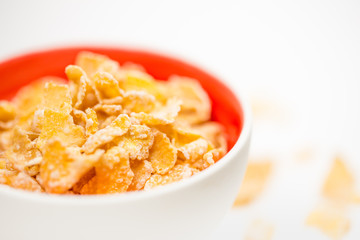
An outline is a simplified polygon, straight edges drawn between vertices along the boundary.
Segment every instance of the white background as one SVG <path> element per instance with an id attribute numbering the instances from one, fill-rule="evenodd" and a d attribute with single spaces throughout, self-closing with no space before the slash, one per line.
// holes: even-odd
<path id="1" fill-rule="evenodd" d="M 36 49 L 53 46 L 89 43 L 134 46 L 161 51 L 189 60 L 223 77 L 224 81 L 230 82 L 252 100 L 269 103 L 269 111 L 265 117 L 255 118 L 252 157 L 271 156 L 274 160 L 274 170 L 266 189 L 258 200 L 247 207 L 233 210 L 228 214 L 212 239 L 242 239 L 247 228 L 254 219 L 261 219 L 274 225 L 274 239 L 328 239 L 319 232 L 304 225 L 307 214 L 321 201 L 320 189 L 335 154 L 341 153 L 354 173 L 360 187 L 360 81 L 360 2 L 344 0 L 260 1 L 111 1 L 38 1 L 10 1 L 0 0 L 0 59 Z M 350 211 L 351 229 L 345 239 L 360 239 L 360 207 L 352 207 Z M 309 148 L 315 150 L 310 160 L 301 162 L 296 160 L 296 152 Z"/>

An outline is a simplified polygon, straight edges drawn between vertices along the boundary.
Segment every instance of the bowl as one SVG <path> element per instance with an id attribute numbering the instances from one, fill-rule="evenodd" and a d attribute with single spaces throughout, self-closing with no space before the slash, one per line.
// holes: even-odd
<path id="1" fill-rule="evenodd" d="M 209 95 L 212 101 L 212 119 L 221 123 L 225 126 L 229 148 L 229 152 L 213 166 L 187 179 L 148 191 L 133 192 L 114 195 L 80 196 L 68 196 L 34 193 L 10 188 L 4 185 L 0 185 L 0 239 L 27 239 L 48 240 L 81 239 L 94 240 L 105 239 L 109 240 L 116 239 L 154 239 L 158 240 L 167 239 L 206 239 L 214 230 L 231 207 L 241 183 L 247 163 L 248 154 L 251 131 L 251 118 L 248 105 L 244 101 L 239 94 L 235 93 L 216 77 L 201 69 L 178 59 L 146 51 L 114 47 L 68 47 L 39 51 L 22 55 L 0 63 L 0 98 L 10 99 L 19 88 L 41 77 L 48 76 L 54 76 L 65 77 L 64 69 L 69 64 L 74 63 L 76 54 L 83 50 L 104 54 L 121 63 L 130 61 L 143 65 L 148 72 L 156 78 L 165 80 L 172 74 L 190 77 L 197 79 Z"/>

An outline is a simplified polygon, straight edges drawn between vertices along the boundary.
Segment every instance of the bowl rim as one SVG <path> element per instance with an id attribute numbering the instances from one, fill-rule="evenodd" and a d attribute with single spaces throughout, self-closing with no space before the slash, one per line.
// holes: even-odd
<path id="1" fill-rule="evenodd" d="M 178 56 L 164 52 L 158 49 L 152 51 L 138 47 L 119 46 L 106 44 L 106 46 L 98 45 L 75 45 L 37 49 L 13 56 L 4 60 L 0 60 L 0 65 L 28 56 L 41 54 L 52 51 L 65 50 L 80 48 L 88 49 L 116 49 L 130 51 L 135 51 L 141 53 L 148 53 L 152 55 L 168 58 L 191 66 L 201 70 L 213 77 L 221 84 L 233 93 L 242 110 L 243 118 L 243 125 L 239 136 L 231 150 L 214 165 L 188 178 L 166 185 L 162 186 L 146 191 L 138 191 L 115 194 L 101 195 L 71 195 L 51 194 L 39 193 L 13 188 L 6 185 L 0 184 L 0 196 L 8 196 L 16 199 L 53 204 L 76 205 L 97 205 L 113 203 L 119 204 L 127 202 L 132 202 L 161 196 L 166 194 L 170 194 L 176 191 L 186 188 L 191 185 L 210 177 L 218 171 L 225 167 L 231 161 L 235 161 L 237 152 L 241 151 L 250 139 L 252 128 L 252 117 L 250 107 L 244 94 L 232 83 L 222 81 L 221 75 L 215 74 L 207 69 L 192 62 L 191 60 L 183 59 L 183 55 Z"/>

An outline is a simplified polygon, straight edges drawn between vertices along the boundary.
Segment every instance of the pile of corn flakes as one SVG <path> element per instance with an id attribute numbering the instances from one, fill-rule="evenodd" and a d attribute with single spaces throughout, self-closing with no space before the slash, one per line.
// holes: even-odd
<path id="1" fill-rule="evenodd" d="M 189 78 L 173 76 L 167 81 L 157 81 L 139 65 L 127 63 L 121 66 L 106 56 L 82 51 L 77 57 L 75 65 L 68 65 L 65 71 L 69 81 L 50 77 L 42 79 L 21 89 L 12 101 L 0 101 L 0 183 L 16 188 L 37 192 L 61 194 L 104 194 L 151 189 L 158 186 L 168 184 L 191 176 L 211 166 L 226 153 L 227 147 L 222 127 L 219 123 L 210 121 L 211 103 L 208 96 L 197 81 Z"/>

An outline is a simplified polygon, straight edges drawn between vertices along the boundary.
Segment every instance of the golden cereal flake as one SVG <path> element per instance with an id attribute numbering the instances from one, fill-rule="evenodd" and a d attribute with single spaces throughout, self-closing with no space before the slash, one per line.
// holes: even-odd
<path id="1" fill-rule="evenodd" d="M 196 173 L 196 172 L 198 172 L 193 169 L 187 164 L 176 164 L 174 167 L 165 174 L 161 175 L 162 174 L 153 174 L 150 178 L 146 183 L 144 189 L 146 190 L 154 188 L 160 186 L 165 185 L 185 179 L 190 177 Z"/>
<path id="2" fill-rule="evenodd" d="M 201 171 L 209 167 L 219 160 L 225 153 L 222 148 L 217 148 L 219 149 L 213 149 L 204 154 L 201 158 L 191 164 L 192 167 L 197 169 Z"/>
<path id="3" fill-rule="evenodd" d="M 7 169 L 8 161 L 7 159 L 2 156 L 0 158 L 0 169 Z"/>
<path id="4" fill-rule="evenodd" d="M 84 188 L 84 186 L 88 184 L 91 179 L 95 177 L 96 172 L 94 167 L 92 168 L 80 178 L 80 180 L 73 185 L 72 190 L 75 194 L 80 194 L 82 189 Z"/>
<path id="5" fill-rule="evenodd" d="M 71 114 L 71 115 L 73 118 L 73 120 L 76 126 L 77 125 L 82 126 L 84 129 L 86 126 L 87 116 L 85 112 L 84 111 L 73 108 Z"/>
<path id="6" fill-rule="evenodd" d="M 97 192 L 97 178 L 95 174 L 88 182 L 87 182 L 83 185 L 79 192 L 81 195 L 85 195 L 96 194 Z"/>
<path id="7" fill-rule="evenodd" d="M 204 90 L 201 86 L 196 80 L 186 77 L 172 76 L 169 80 L 168 85 L 173 96 L 177 97 L 182 101 L 181 110 L 178 117 L 179 121 L 184 121 L 193 124 L 200 123 L 209 120 L 211 115 L 211 102 L 208 96 Z"/>
<path id="8" fill-rule="evenodd" d="M 108 72 L 115 76 L 116 77 L 120 74 L 119 69 L 119 64 L 115 61 L 112 60 L 108 57 L 104 55 L 94 53 L 85 51 L 78 53 L 75 63 L 75 64 L 81 67 L 86 73 L 89 77 L 93 77 L 94 74 L 99 71 Z"/>
<path id="9" fill-rule="evenodd" d="M 105 72 L 97 72 L 93 77 L 95 92 L 100 103 L 104 99 L 111 99 L 117 97 L 121 97 L 124 95 L 123 90 L 120 89 L 118 81 L 109 73 Z"/>
<path id="10" fill-rule="evenodd" d="M 110 125 L 110 124 L 118 117 L 114 115 L 109 116 L 104 114 L 102 114 L 98 112 L 99 128 L 100 129 L 102 129 Z M 130 123 L 132 124 L 131 117 L 130 119 Z"/>
<path id="11" fill-rule="evenodd" d="M 179 148 L 178 149 L 178 155 L 179 159 L 186 160 L 190 162 L 194 162 L 199 159 L 202 158 L 203 155 L 210 150 L 211 150 L 211 146 L 209 144 L 205 139 L 200 138 Z"/>
<path id="12" fill-rule="evenodd" d="M 175 147 L 179 148 L 187 144 L 195 141 L 202 137 L 201 136 L 201 135 L 190 130 L 186 127 L 180 126 L 176 121 L 175 123 L 167 125 L 157 125 L 153 127 L 166 134 L 174 145 L 175 145 Z"/>
<path id="13" fill-rule="evenodd" d="M 151 163 L 156 173 L 160 174 L 164 174 L 170 170 L 172 168 L 173 168 L 177 160 L 177 151 L 175 147 L 173 146 L 168 138 L 165 134 L 155 130 L 154 134 L 155 138 L 154 139 L 154 143 L 150 151 L 149 160 Z"/>
<path id="14" fill-rule="evenodd" d="M 89 137 L 89 136 L 94 134 L 98 131 L 99 127 L 99 124 L 96 112 L 91 108 L 89 108 L 85 110 L 86 116 L 86 136 Z"/>
<path id="15" fill-rule="evenodd" d="M 79 181 L 83 175 L 87 173 L 100 159 L 104 152 L 103 150 L 98 150 L 93 154 L 90 155 L 81 153 L 79 147 L 67 147 L 58 139 L 51 139 L 44 147 L 43 160 L 40 167 L 40 174 L 41 182 L 46 191 L 50 193 L 63 193 L 73 187 L 73 185 Z"/>
<path id="16" fill-rule="evenodd" d="M 57 111 L 68 113 L 70 113 L 72 109 L 72 100 L 70 92 L 69 86 L 65 84 L 61 84 L 52 82 L 47 82 L 45 85 L 42 101 L 42 108 L 48 108 L 52 110 Z"/>
<path id="17" fill-rule="evenodd" d="M 2 100 L 1 102 L 0 100 L 0 130 L 8 129 L 12 127 L 14 125 L 14 121 L 16 116 L 16 109 L 13 103 L 11 102 Z"/>
<path id="18" fill-rule="evenodd" d="M 0 184 L 4 184 L 17 189 L 20 189 L 28 191 L 37 192 L 43 192 L 41 186 L 37 183 L 35 179 L 24 173 L 15 171 L 12 171 L 4 169 L 0 169 Z"/>
<path id="19" fill-rule="evenodd" d="M 16 95 L 13 100 L 15 107 L 17 111 L 17 125 L 22 127 L 23 129 L 30 130 L 32 123 L 34 113 L 38 108 L 38 107 L 42 102 L 42 97 L 44 92 L 45 86 L 45 79 L 41 80 L 38 80 L 20 89 Z"/>
<path id="20" fill-rule="evenodd" d="M 248 165 L 243 182 L 234 204 L 235 206 L 239 206 L 248 204 L 254 200 L 263 190 L 270 174 L 272 167 L 272 163 L 268 160 L 264 160 L 257 162 L 250 162 Z"/>
<path id="21" fill-rule="evenodd" d="M 154 136 L 150 128 L 146 126 L 142 125 L 132 125 L 129 130 L 126 134 L 114 140 L 117 145 L 126 151 L 129 156 L 130 160 L 144 160 L 148 158 L 150 149 L 153 145 L 154 140 Z"/>
<path id="22" fill-rule="evenodd" d="M 173 123 L 178 114 L 180 110 L 181 103 L 180 99 L 172 98 L 168 100 L 167 101 L 165 105 L 157 106 L 154 111 L 148 113 L 143 112 L 137 113 L 134 112 L 130 115 L 138 119 L 143 123 L 149 125 L 164 125 Z"/>
<path id="23" fill-rule="evenodd" d="M 222 148 L 225 152 L 227 149 L 227 143 L 223 133 L 224 133 L 224 129 L 222 125 L 216 122 L 210 121 L 211 122 L 207 122 L 200 124 L 192 126 L 191 129 L 194 132 L 199 134 L 204 138 L 211 142 L 214 146 L 216 148 Z"/>
<path id="24" fill-rule="evenodd" d="M 26 132 L 17 127 L 12 130 L 10 143 L 5 152 L 6 157 L 18 171 L 22 171 L 32 176 L 36 175 L 39 170 L 39 165 L 42 161 L 42 157 L 40 151 L 36 148 L 34 143 L 30 140 Z"/>
<path id="25" fill-rule="evenodd" d="M 147 180 L 151 177 L 151 175 L 154 171 L 154 170 L 150 162 L 146 160 L 140 161 L 136 160 L 131 163 L 131 169 L 134 174 L 134 177 L 128 189 L 128 191 L 135 191 L 143 189 Z"/>
<path id="26" fill-rule="evenodd" d="M 140 113 L 138 112 L 143 112 L 148 113 L 154 110 L 156 104 L 156 100 L 154 96 L 144 91 L 137 91 L 131 90 L 133 91 L 129 91 L 125 92 L 124 97 L 122 103 L 121 103 L 123 108 L 130 113 L 133 112 Z"/>
<path id="27" fill-rule="evenodd" d="M 166 100 L 164 89 L 160 83 L 154 80 L 154 78 L 150 75 L 144 72 L 139 71 L 135 70 L 126 70 L 126 77 L 125 81 L 121 85 L 124 90 L 127 91 L 135 90 L 136 91 L 145 91 L 150 94 L 154 96 L 158 101 L 163 102 Z"/>
<path id="28" fill-rule="evenodd" d="M 83 110 L 96 104 L 97 103 L 97 99 L 94 88 L 92 83 L 85 72 L 81 67 L 73 65 L 67 66 L 65 71 L 67 76 L 69 80 L 69 84 L 74 108 Z"/>
<path id="29" fill-rule="evenodd" d="M 48 109 L 44 109 L 44 119 L 42 127 L 36 146 L 41 150 L 48 141 L 53 138 L 57 138 L 61 140 L 67 146 L 81 146 L 85 141 L 85 133 L 84 129 L 80 126 L 74 124 L 73 119 L 69 114 L 63 112 L 59 112 Z"/>
<path id="30" fill-rule="evenodd" d="M 100 162 L 96 165 L 95 170 L 96 170 L 97 192 L 98 194 L 102 194 L 119 193 L 127 191 L 128 188 L 132 182 L 134 175 L 130 167 L 130 163 L 129 158 L 126 152 L 122 148 L 115 146 L 107 151 L 103 156 Z"/>
<path id="31" fill-rule="evenodd" d="M 107 115 L 119 115 L 122 111 L 122 106 L 120 105 L 106 104 L 102 104 L 100 103 L 96 105 L 92 108 L 97 112 L 102 112 L 106 114 Z"/>
<path id="32" fill-rule="evenodd" d="M 87 139 L 83 146 L 83 150 L 87 153 L 91 153 L 97 148 L 109 142 L 113 141 L 115 137 L 118 137 L 123 135 L 129 130 L 130 126 L 130 120 L 128 116 L 124 114 L 120 114 L 115 120 L 111 122 L 111 124 L 102 129 L 98 131 Z"/>

